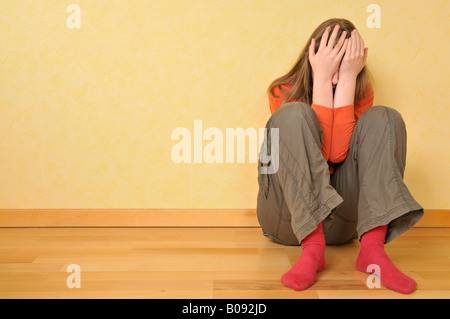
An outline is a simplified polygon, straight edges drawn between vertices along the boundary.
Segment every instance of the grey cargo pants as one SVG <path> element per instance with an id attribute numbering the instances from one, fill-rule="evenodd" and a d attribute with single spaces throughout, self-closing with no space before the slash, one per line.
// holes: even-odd
<path id="1" fill-rule="evenodd" d="M 406 128 L 400 113 L 392 108 L 384 106 L 374 106 L 364 112 L 357 122 L 353 132 L 347 157 L 344 161 L 336 166 L 334 173 L 330 177 L 328 165 L 321 152 L 322 130 L 315 112 L 309 105 L 299 102 L 291 102 L 284 105 L 273 114 L 266 125 L 268 135 L 265 142 L 270 142 L 270 128 L 278 128 L 279 136 L 279 159 L 278 170 L 272 174 L 261 174 L 261 167 L 271 165 L 258 162 L 258 178 L 259 188 L 257 202 L 257 216 L 265 236 L 285 245 L 297 245 L 322 222 L 327 244 L 342 244 L 361 237 L 364 233 L 378 226 L 389 224 L 385 242 L 389 242 L 412 227 L 424 214 L 423 209 L 414 199 L 403 181 L 406 158 Z"/>

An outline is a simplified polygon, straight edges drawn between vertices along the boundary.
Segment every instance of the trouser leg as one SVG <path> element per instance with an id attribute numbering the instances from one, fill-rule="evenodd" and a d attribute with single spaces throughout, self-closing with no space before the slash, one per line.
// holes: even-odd
<path id="1" fill-rule="evenodd" d="M 272 115 L 266 126 L 268 134 L 274 128 L 279 128 L 279 146 L 278 150 L 279 164 L 277 172 L 273 174 L 261 174 L 261 161 L 258 165 L 258 176 L 259 188 L 257 206 L 258 219 L 265 235 L 281 243 L 288 244 L 297 244 L 317 227 L 331 212 L 337 206 L 342 203 L 343 199 L 330 184 L 330 178 L 328 166 L 321 152 L 322 131 L 314 110 L 308 105 L 298 102 L 284 105 Z"/>
<path id="2" fill-rule="evenodd" d="M 337 167 L 331 179 L 331 183 L 344 199 L 344 203 L 334 210 L 324 226 L 327 243 L 342 243 L 356 237 L 360 239 L 364 233 L 378 226 L 389 224 L 386 240 L 386 244 L 397 237 L 417 223 L 423 215 L 423 209 L 415 200 L 409 191 L 403 180 L 406 161 L 406 131 L 405 124 L 399 112 L 392 108 L 383 106 L 374 106 L 368 110 L 361 116 L 356 125 L 353 133 L 348 154 L 344 162 Z"/>

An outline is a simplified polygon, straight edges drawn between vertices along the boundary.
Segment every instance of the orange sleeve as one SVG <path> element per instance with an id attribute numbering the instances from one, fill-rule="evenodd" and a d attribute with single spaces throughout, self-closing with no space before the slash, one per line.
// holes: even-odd
<path id="1" fill-rule="evenodd" d="M 334 109 L 334 118 L 332 136 L 332 144 L 330 154 L 330 162 L 335 163 L 339 163 L 345 160 L 346 156 L 347 156 L 351 138 L 356 121 L 355 117 L 354 108 L 354 104 Z"/>
<path id="2" fill-rule="evenodd" d="M 275 96 L 272 96 L 269 92 L 268 96 L 269 100 L 269 105 L 271 113 L 272 114 L 278 109 L 280 108 L 282 103 L 283 103 L 285 96 L 285 95 L 280 89 L 277 85 L 273 90 L 273 92 Z M 289 91 L 289 87 L 285 85 L 282 85 L 282 89 L 285 91 Z"/>
<path id="3" fill-rule="evenodd" d="M 278 100 L 278 99 L 274 97 L 269 94 L 269 107 L 272 115 L 280 106 L 281 106 L 281 104 Z"/>
<path id="4" fill-rule="evenodd" d="M 330 155 L 329 161 L 333 163 L 339 163 L 345 160 L 349 150 L 351 137 L 357 121 L 362 114 L 364 112 L 368 109 L 373 106 L 374 94 L 372 86 L 369 83 L 365 97 L 354 104 L 334 109 L 333 108 L 334 118 L 332 129 L 332 137 Z"/>

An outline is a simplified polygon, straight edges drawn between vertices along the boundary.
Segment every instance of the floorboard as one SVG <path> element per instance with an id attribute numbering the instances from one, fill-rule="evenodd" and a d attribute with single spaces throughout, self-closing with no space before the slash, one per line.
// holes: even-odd
<path id="1" fill-rule="evenodd" d="M 257 299 L 376 298 L 450 298 L 450 228 L 414 228 L 386 246 L 386 251 L 398 268 L 417 281 L 419 289 L 411 295 L 403 295 L 389 290 L 383 287 L 370 289 L 365 285 L 369 275 L 357 271 L 354 266 L 359 247 L 358 241 L 341 246 L 328 246 L 326 250 L 327 268 L 318 274 L 314 285 L 305 291 L 297 292 L 281 285 L 280 278 L 296 261 L 301 252 L 301 247 L 286 247 L 277 244 L 262 236 L 260 228 L 204 228 L 0 228 L 0 298 L 150 298 L 154 299 L 223 298 Z M 79 264 L 81 288 L 68 288 L 67 279 L 72 273 L 66 272 L 69 264 Z"/>

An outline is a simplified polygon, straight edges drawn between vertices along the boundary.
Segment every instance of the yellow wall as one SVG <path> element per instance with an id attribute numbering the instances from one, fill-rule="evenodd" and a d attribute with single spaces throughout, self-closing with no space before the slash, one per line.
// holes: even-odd
<path id="1" fill-rule="evenodd" d="M 402 113 L 408 129 L 408 153 L 405 180 L 416 199 L 427 209 L 450 209 L 449 140 L 449 27 L 450 2 L 445 0 L 364 1 L 236 0 L 84 0 L 53 1 L 47 0 L 0 0 L 0 208 L 256 208 L 256 164 L 175 164 L 171 157 L 172 147 L 178 142 L 171 140 L 172 131 L 178 127 L 187 127 L 192 133 L 194 120 L 202 120 L 203 128 L 216 127 L 225 133 L 226 128 L 262 128 L 270 115 L 265 91 L 269 83 L 291 67 L 310 34 L 319 23 L 331 17 L 344 17 L 354 22 L 369 48 L 368 64 L 374 79 L 375 103 L 394 107 Z M 368 28 L 366 21 L 370 14 L 365 10 L 373 2 L 381 7 L 381 28 Z M 71 14 L 65 10 L 73 2 L 81 7 L 81 28 L 68 28 L 66 21 Z"/>

